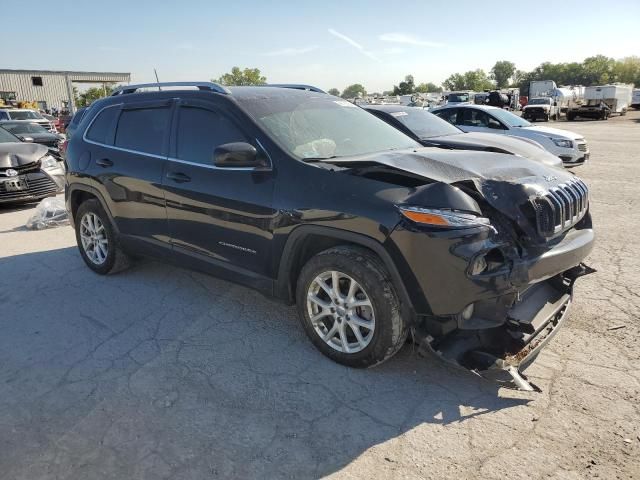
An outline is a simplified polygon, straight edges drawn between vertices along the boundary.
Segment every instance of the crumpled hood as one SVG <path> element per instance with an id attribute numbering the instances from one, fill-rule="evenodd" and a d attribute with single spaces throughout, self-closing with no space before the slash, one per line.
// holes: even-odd
<path id="1" fill-rule="evenodd" d="M 29 143 L 19 143 L 0 143 L 0 168 L 13 168 L 28 165 L 37 161 L 45 155 L 46 155 L 48 151 L 47 147 L 39 144 Z"/>
<path id="2" fill-rule="evenodd" d="M 568 138 L 573 140 L 582 139 L 583 136 L 570 131 L 543 126 L 534 125 L 529 127 L 518 127 L 525 129 L 529 132 L 534 132 L 546 137 L 550 137 L 557 138 L 561 137 Z"/>
<path id="3" fill-rule="evenodd" d="M 514 159 L 513 155 L 481 151 L 445 150 L 433 147 L 424 148 L 384 151 L 359 156 L 330 159 L 325 162 L 339 165 L 348 163 L 351 168 L 359 163 L 364 165 L 372 162 L 388 166 L 416 174 L 432 180 L 450 184 L 467 180 L 471 180 L 519 183 L 528 182 L 539 183 L 545 186 L 551 186 L 575 177 L 564 170 L 555 169 L 529 159 L 523 158 Z M 555 178 L 555 180 L 545 180 L 545 178 Z"/>
<path id="4" fill-rule="evenodd" d="M 475 150 L 482 150 L 493 151 L 499 153 L 509 153 L 542 163 L 548 166 L 555 167 L 562 167 L 562 161 L 557 157 L 544 149 L 538 144 L 535 141 L 512 136 L 478 132 L 470 132 L 457 135 L 450 135 L 423 139 L 423 141 L 456 148 Z"/>
<path id="5" fill-rule="evenodd" d="M 577 178 L 566 170 L 549 167 L 538 162 L 524 158 L 514 158 L 514 155 L 480 151 L 444 150 L 437 148 L 421 148 L 372 153 L 356 157 L 346 157 L 327 160 L 328 163 L 357 169 L 359 165 L 370 167 L 372 163 L 390 167 L 424 177 L 426 181 L 454 184 L 460 182 L 472 182 L 488 204 L 518 224 L 521 228 L 534 243 L 541 243 L 545 241 L 537 232 L 536 228 L 526 216 L 523 208 L 531 200 L 547 193 L 552 188 Z M 445 208 L 449 205 L 433 206 Z"/>

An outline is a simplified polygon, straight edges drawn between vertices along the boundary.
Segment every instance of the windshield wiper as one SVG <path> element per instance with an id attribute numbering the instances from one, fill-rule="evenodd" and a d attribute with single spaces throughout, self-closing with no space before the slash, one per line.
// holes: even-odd
<path id="1" fill-rule="evenodd" d="M 308 157 L 303 159 L 304 162 L 307 163 L 321 162 L 332 159 L 339 158 L 339 156 L 335 155 L 328 157 Z"/>

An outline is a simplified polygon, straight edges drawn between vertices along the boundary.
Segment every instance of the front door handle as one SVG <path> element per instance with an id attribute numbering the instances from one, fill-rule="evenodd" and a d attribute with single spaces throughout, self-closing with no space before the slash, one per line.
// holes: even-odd
<path id="1" fill-rule="evenodd" d="M 191 178 L 188 176 L 180 172 L 170 172 L 165 176 L 169 179 L 172 180 L 177 183 L 183 183 L 190 182 Z"/>
<path id="2" fill-rule="evenodd" d="M 96 164 L 104 168 L 111 167 L 113 166 L 113 161 L 105 158 L 103 159 L 96 160 Z"/>

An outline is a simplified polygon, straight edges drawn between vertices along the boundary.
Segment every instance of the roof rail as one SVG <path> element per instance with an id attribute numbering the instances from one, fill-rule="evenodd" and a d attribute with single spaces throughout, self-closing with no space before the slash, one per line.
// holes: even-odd
<path id="1" fill-rule="evenodd" d="M 301 84 L 266 84 L 262 86 L 273 87 L 286 88 L 311 91 L 313 92 L 326 94 L 326 92 L 319 88 L 311 85 Z"/>
<path id="2" fill-rule="evenodd" d="M 116 88 L 111 96 L 134 93 L 139 89 L 148 88 L 156 88 L 160 89 L 163 87 L 196 87 L 200 90 L 207 90 L 218 93 L 227 94 L 231 93 L 228 89 L 221 85 L 213 82 L 192 82 L 186 81 L 184 82 L 161 82 L 141 84 L 135 84 L 127 85 Z"/>

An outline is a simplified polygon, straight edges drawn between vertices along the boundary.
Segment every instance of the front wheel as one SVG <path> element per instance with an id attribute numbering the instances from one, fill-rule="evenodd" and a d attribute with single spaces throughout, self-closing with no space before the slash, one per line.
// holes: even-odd
<path id="1" fill-rule="evenodd" d="M 400 314 L 399 301 L 388 272 L 378 257 L 366 249 L 342 246 L 326 250 L 311 258 L 303 268 L 297 282 L 296 297 L 300 320 L 307 335 L 315 346 L 325 355 L 335 361 L 344 365 L 361 368 L 374 366 L 392 357 L 406 341 L 408 329 Z"/>

